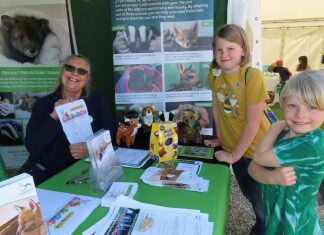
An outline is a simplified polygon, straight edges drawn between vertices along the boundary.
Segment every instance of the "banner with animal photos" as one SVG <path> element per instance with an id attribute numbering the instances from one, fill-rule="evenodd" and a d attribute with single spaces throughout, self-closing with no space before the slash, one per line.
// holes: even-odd
<path id="1" fill-rule="evenodd" d="M 177 134 L 191 135 L 189 139 L 179 136 L 180 144 L 191 145 L 201 145 L 204 137 L 214 135 L 214 131 L 212 111 L 212 95 L 207 83 L 206 78 L 212 58 L 212 51 L 214 8 L 214 2 L 210 0 L 187 0 L 183 1 L 147 0 L 132 1 L 122 0 L 111 1 L 111 8 L 114 73 L 115 95 L 117 121 L 122 122 L 129 119 L 128 114 L 137 111 L 142 126 L 137 133 L 140 140 L 145 138 L 145 142 L 149 142 L 147 127 L 151 127 L 153 122 L 168 121 L 176 121 L 183 130 Z M 165 120 L 165 117 L 161 117 L 160 113 L 165 113 L 169 118 L 171 113 L 172 119 Z M 135 147 L 146 147 L 142 140 L 140 145 Z"/>
<path id="2" fill-rule="evenodd" d="M 18 168 L 24 163 L 28 156 L 28 153 L 24 145 L 24 141 L 26 126 L 30 117 L 33 103 L 37 100 L 45 95 L 52 90 L 57 81 L 59 76 L 60 66 L 65 57 L 71 54 L 71 43 L 68 20 L 68 14 L 66 4 L 66 0 L 31 0 L 27 1 L 13 0 L 0 0 L 0 14 L 1 18 L 0 25 L 0 153 L 7 168 Z"/>

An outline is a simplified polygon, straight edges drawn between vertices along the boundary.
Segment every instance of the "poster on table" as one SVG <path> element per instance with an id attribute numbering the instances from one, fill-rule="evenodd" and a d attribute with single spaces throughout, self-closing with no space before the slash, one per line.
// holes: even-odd
<path id="1" fill-rule="evenodd" d="M 32 107 L 35 101 L 44 96 L 52 90 L 58 79 L 61 63 L 67 55 L 71 54 L 71 47 L 66 4 L 65 0 L 32 0 L 28 1 L 10 0 L 1 0 L 0 5 L 0 14 L 1 18 L 0 27 L 0 153 L 7 168 L 18 168 L 24 163 L 28 156 L 28 153 L 24 145 L 24 141 L 26 133 L 26 126 L 31 115 Z"/>
<path id="2" fill-rule="evenodd" d="M 132 1 L 116 0 L 111 2 L 112 33 L 113 49 L 115 95 L 117 121 L 122 122 L 132 110 L 137 111 L 142 119 L 142 128 L 145 123 L 143 122 L 146 110 L 155 109 L 154 121 L 159 121 L 159 112 L 171 112 L 175 118 L 171 121 L 193 118 L 198 122 L 200 135 L 213 136 L 212 97 L 206 79 L 212 58 L 212 49 L 214 9 L 212 0 L 188 0 L 183 1 L 147 0 Z M 188 109 L 192 112 L 182 112 Z"/>

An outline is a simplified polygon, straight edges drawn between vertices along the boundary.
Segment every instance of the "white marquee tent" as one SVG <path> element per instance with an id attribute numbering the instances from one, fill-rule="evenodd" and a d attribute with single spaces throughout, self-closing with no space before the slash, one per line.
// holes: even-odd
<path id="1" fill-rule="evenodd" d="M 299 56 L 303 55 L 307 56 L 312 69 L 324 69 L 324 64 L 322 58 L 324 54 L 324 0 L 309 0 L 311 1 L 297 0 L 228 0 L 228 17 L 227 22 L 241 25 L 248 33 L 250 39 L 253 52 L 252 65 L 255 66 L 269 65 L 279 59 L 283 59 L 284 65 L 289 68 L 291 72 L 295 72 Z"/>
<path id="2" fill-rule="evenodd" d="M 260 13 L 261 19 L 261 30 L 262 38 L 261 42 L 262 46 L 262 55 L 263 65 L 268 65 L 279 59 L 283 59 L 284 65 L 289 68 L 291 72 L 295 72 L 299 56 L 304 55 L 308 56 L 309 65 L 311 65 L 312 69 L 320 69 L 324 68 L 324 62 L 322 58 L 324 54 L 324 0 L 312 0 L 308 1 L 300 0 L 275 0 L 267 1 L 263 0 L 261 3 L 261 9 Z"/>

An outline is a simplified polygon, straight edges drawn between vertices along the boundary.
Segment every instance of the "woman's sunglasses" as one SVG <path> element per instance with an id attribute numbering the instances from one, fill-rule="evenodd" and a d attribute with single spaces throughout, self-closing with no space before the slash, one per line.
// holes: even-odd
<path id="1" fill-rule="evenodd" d="M 89 73 L 88 72 L 87 70 L 82 68 L 78 68 L 74 66 L 67 64 L 65 64 L 64 67 L 65 70 L 72 73 L 77 72 L 77 74 L 81 75 L 85 75 Z"/>

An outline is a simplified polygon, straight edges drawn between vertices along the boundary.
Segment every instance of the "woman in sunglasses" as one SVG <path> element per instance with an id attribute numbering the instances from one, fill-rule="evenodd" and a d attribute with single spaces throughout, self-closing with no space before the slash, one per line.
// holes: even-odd
<path id="1" fill-rule="evenodd" d="M 35 184 L 37 185 L 80 159 L 88 155 L 87 147 L 85 142 L 74 144 L 69 143 L 64 132 L 54 107 L 83 98 L 87 106 L 88 112 L 92 120 L 91 124 L 93 132 L 103 129 L 110 130 L 112 136 L 115 132 L 115 128 L 109 111 L 100 95 L 91 89 L 91 84 L 90 63 L 88 59 L 79 55 L 71 55 L 65 60 L 55 91 L 40 99 L 34 104 L 31 117 L 26 128 L 26 134 L 25 143 L 26 147 L 29 152 L 29 157 L 18 173 L 26 172 L 30 174 L 34 177 Z"/>

